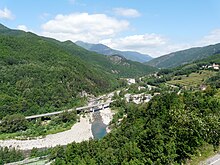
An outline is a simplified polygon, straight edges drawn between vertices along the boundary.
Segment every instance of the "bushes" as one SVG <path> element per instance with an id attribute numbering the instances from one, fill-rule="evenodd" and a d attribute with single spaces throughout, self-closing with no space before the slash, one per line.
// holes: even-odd
<path id="1" fill-rule="evenodd" d="M 26 130 L 28 126 L 28 123 L 24 116 L 20 114 L 15 114 L 13 115 L 7 116 L 2 119 L 0 126 L 0 132 L 5 133 L 11 133 L 15 132 L 22 131 Z"/>
<path id="2" fill-rule="evenodd" d="M 64 113 L 59 114 L 59 116 L 53 119 L 52 122 L 56 123 L 54 124 L 68 123 L 68 122 L 75 123 L 77 121 L 78 117 L 76 111 L 69 112 L 67 111 L 62 112 Z"/>
<path id="3" fill-rule="evenodd" d="M 24 159 L 24 155 L 20 152 L 22 151 L 15 150 L 15 148 L 11 148 L 5 147 L 6 148 L 0 147 L 0 165 L 4 165 L 3 164 L 12 162 L 19 161 Z"/>
<path id="4" fill-rule="evenodd" d="M 63 131 L 70 128 L 76 122 L 79 117 L 77 115 L 76 111 L 69 112 L 65 111 L 65 112 L 58 115 L 59 116 L 54 116 L 50 119 L 51 118 L 47 118 L 47 120 L 35 119 L 37 120 L 26 120 L 24 116 L 20 114 L 17 114 L 9 116 L 4 117 L 1 122 L 0 127 L 0 132 L 5 134 L 3 134 L 2 138 L 4 138 L 6 134 L 8 138 L 9 137 L 19 136 L 26 137 L 33 137 L 45 135 L 58 132 Z M 16 134 L 11 134 L 11 133 L 15 133 Z"/>

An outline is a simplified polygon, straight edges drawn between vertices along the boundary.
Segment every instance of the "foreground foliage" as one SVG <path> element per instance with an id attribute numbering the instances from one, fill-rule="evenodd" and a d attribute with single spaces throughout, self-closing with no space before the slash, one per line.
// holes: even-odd
<path id="1" fill-rule="evenodd" d="M 13 148 L 12 148 L 4 147 L 6 148 L 0 147 L 0 165 L 4 165 L 3 164 L 12 162 L 19 161 L 24 159 L 24 155 L 19 151 L 18 151 Z"/>
<path id="2" fill-rule="evenodd" d="M 77 115 L 76 111 L 68 112 L 69 111 L 64 111 L 64 112 L 58 115 L 59 116 L 54 116 L 50 118 L 48 117 L 42 120 L 40 119 L 29 121 L 31 120 L 26 120 L 24 116 L 20 114 L 10 115 L 7 116 L 3 118 L 0 124 L 0 139 L 20 138 L 23 139 L 30 137 L 45 136 L 45 135 L 57 133 L 71 128 L 73 124 L 74 124 L 79 120 L 79 116 Z"/>
<path id="3" fill-rule="evenodd" d="M 100 140 L 92 140 L 79 143 L 72 143 L 65 148 L 61 147 L 56 147 L 51 154 L 51 159 L 55 159 L 54 164 L 144 164 L 179 164 L 190 158 L 203 144 L 208 143 L 212 145 L 216 148 L 219 146 L 220 136 L 220 110 L 219 112 L 220 102 L 213 97 L 216 92 L 210 90 L 203 93 L 199 92 L 193 93 L 185 93 L 180 96 L 173 93 L 162 94 L 161 96 L 155 96 L 147 105 L 138 106 L 131 104 L 127 105 L 122 102 L 122 105 L 118 105 L 127 113 L 127 116 L 118 127 L 118 128 L 109 134 L 104 138 Z"/>

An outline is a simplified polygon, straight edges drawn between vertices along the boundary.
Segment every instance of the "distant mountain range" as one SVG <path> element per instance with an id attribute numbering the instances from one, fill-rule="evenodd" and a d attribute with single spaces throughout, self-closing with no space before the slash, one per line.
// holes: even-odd
<path id="1" fill-rule="evenodd" d="M 146 62 L 146 64 L 159 68 L 170 68 L 182 65 L 198 60 L 202 59 L 215 54 L 220 53 L 220 44 L 214 44 L 216 45 L 211 45 L 203 47 L 197 47 L 184 50 L 175 52 L 153 59 L 150 61 Z"/>
<path id="2" fill-rule="evenodd" d="M 87 43 L 82 41 L 79 41 L 75 42 L 77 45 L 82 47 L 90 51 L 92 51 L 96 52 L 100 54 L 109 55 L 116 55 L 116 54 L 124 57 L 129 60 L 135 61 L 143 63 L 144 62 L 146 62 L 152 59 L 152 57 L 146 54 L 142 54 L 138 52 L 132 51 L 123 51 L 115 50 L 105 45 L 101 44 L 97 44 Z"/>
<path id="3" fill-rule="evenodd" d="M 117 54 L 106 56 L 102 54 L 99 54 L 94 51 L 90 51 L 81 47 L 70 41 L 65 41 L 67 42 L 58 43 L 61 44 L 65 49 L 65 50 L 70 52 L 70 53 L 75 55 L 79 57 L 83 60 L 89 63 L 94 65 L 94 66 L 106 71 L 112 73 L 118 77 L 136 77 L 150 73 L 157 70 L 156 68 L 142 63 L 130 60 L 121 55 Z"/>

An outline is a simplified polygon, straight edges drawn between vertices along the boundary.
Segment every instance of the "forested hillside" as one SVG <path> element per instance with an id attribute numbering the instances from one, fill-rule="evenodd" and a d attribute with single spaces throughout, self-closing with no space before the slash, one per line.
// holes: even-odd
<path id="1" fill-rule="evenodd" d="M 83 98 L 80 97 L 80 93 L 85 90 L 87 93 L 96 94 L 106 92 L 115 89 L 119 84 L 115 77 L 111 74 L 82 60 L 78 57 L 60 48 L 57 44 L 46 40 L 33 34 L 11 30 L 1 26 L 0 31 L 0 109 L 0 118 L 8 114 L 21 113 L 25 115 L 47 112 L 74 106 L 78 104 L 82 104 Z"/>
<path id="2" fill-rule="evenodd" d="M 196 61 L 192 63 L 186 64 L 178 67 L 165 69 L 162 69 L 158 71 L 157 76 L 147 76 L 144 81 L 149 84 L 157 86 L 159 86 L 162 84 L 168 84 L 177 86 L 181 88 L 193 89 L 194 88 L 199 89 L 200 87 L 206 85 L 204 86 L 211 85 L 212 87 L 219 88 L 220 86 L 220 72 L 218 68 L 214 69 L 212 65 L 216 65 L 216 66 L 220 65 L 220 54 L 215 54 L 204 59 Z"/>
<path id="3" fill-rule="evenodd" d="M 214 97 L 215 93 L 216 92 L 201 92 L 191 93 L 187 92 L 181 95 L 179 95 L 172 93 L 165 93 L 160 96 L 156 96 L 147 104 L 140 106 L 131 104 L 129 105 L 122 102 L 116 104 L 121 108 L 123 108 L 127 116 L 117 128 L 103 139 L 97 141 L 95 140 L 86 141 L 81 143 L 75 143 L 69 144 L 66 148 L 60 147 L 55 148 L 51 154 L 51 159 L 55 159 L 54 164 L 107 164 L 137 164 L 141 165 L 160 164 L 180 164 L 188 159 L 193 155 L 199 152 L 199 148 L 204 145 L 209 144 L 213 145 L 215 149 L 219 146 L 220 136 L 220 112 L 219 110 L 220 104 L 219 100 Z"/>
<path id="4" fill-rule="evenodd" d="M 212 45 L 203 47 L 192 48 L 185 50 L 180 51 L 171 53 L 167 55 L 162 56 L 154 59 L 146 63 L 147 64 L 155 67 L 162 68 L 171 68 L 179 66 L 185 64 L 190 63 L 194 61 L 200 60 L 212 55 L 217 54 L 220 52 L 220 44 L 214 44 L 216 45 Z"/>
<path id="5" fill-rule="evenodd" d="M 0 86 L 0 119 L 7 114 L 20 113 L 27 115 L 38 113 L 48 112 L 77 105 L 81 105 L 84 99 L 79 97 L 82 90 L 94 95 L 107 92 L 112 90 L 119 86 L 120 82 L 116 79 L 123 77 L 135 77 L 156 71 L 156 69 L 152 67 L 144 65 L 140 63 L 131 61 L 125 59 L 123 63 L 116 63 L 107 57 L 93 52 L 88 51 L 76 45 L 70 41 L 62 42 L 52 39 L 38 36 L 29 32 L 28 33 L 17 30 L 12 30 L 0 24 Z"/>
<path id="6" fill-rule="evenodd" d="M 155 96 L 150 102 L 140 105 L 125 102 L 124 100 L 117 100 L 112 106 L 117 109 L 118 108 L 124 117 L 122 121 L 115 125 L 114 130 L 101 140 L 91 140 L 86 142 L 69 144 L 67 147 L 55 147 L 50 155 L 51 159 L 55 159 L 54 164 L 111 164 L 141 164 L 145 165 L 156 164 L 180 164 L 188 162 L 194 157 L 201 157 L 202 150 L 208 146 L 212 146 L 216 151 L 219 147 L 220 141 L 220 113 L 219 109 L 220 105 L 219 96 L 219 78 L 220 72 L 216 71 L 212 68 L 206 68 L 209 70 L 202 70 L 203 66 L 208 66 L 220 62 L 220 55 L 214 55 L 206 59 L 202 60 L 173 69 L 164 69 L 159 71 L 157 77 L 153 79 L 156 86 L 160 88 L 160 95 Z M 180 92 L 172 92 L 165 88 L 164 83 L 168 83 L 167 78 L 195 73 L 201 76 L 201 70 L 211 72 L 214 76 L 205 80 L 207 87 L 204 91 L 198 90 L 187 90 L 183 88 L 178 89 Z M 145 79 L 151 81 L 150 77 Z"/>
<path id="7" fill-rule="evenodd" d="M 109 56 L 117 54 L 124 57 L 129 60 L 135 61 L 143 63 L 144 62 L 146 62 L 152 59 L 152 57 L 146 54 L 142 54 L 138 52 L 132 51 L 121 51 L 112 49 L 109 47 L 105 45 L 101 44 L 93 44 L 80 41 L 77 41 L 76 44 L 88 50 L 96 52 L 100 54 L 106 55 L 110 55 Z"/>
<path id="8" fill-rule="evenodd" d="M 145 75 L 153 72 L 157 70 L 156 68 L 148 65 L 145 65 L 141 63 L 129 60 L 125 58 L 123 58 L 123 62 L 121 63 L 116 63 L 108 57 L 110 56 L 105 56 L 101 54 L 98 54 L 94 52 L 91 52 L 78 46 L 74 43 L 70 41 L 65 41 L 67 42 L 60 43 L 65 50 L 71 53 L 73 53 L 77 56 L 86 61 L 94 65 L 103 69 L 104 70 L 114 74 L 115 75 L 119 77 L 136 77 Z M 122 57 L 124 57 L 119 54 L 114 54 Z"/>

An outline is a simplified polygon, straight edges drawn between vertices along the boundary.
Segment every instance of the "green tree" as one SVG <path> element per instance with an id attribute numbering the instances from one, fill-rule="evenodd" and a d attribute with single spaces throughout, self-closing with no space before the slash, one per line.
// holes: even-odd
<path id="1" fill-rule="evenodd" d="M 15 114 L 13 115 L 9 115 L 3 118 L 0 125 L 0 131 L 4 133 L 11 133 L 19 131 L 23 131 L 27 129 L 28 123 L 24 116 L 20 114 Z"/>

